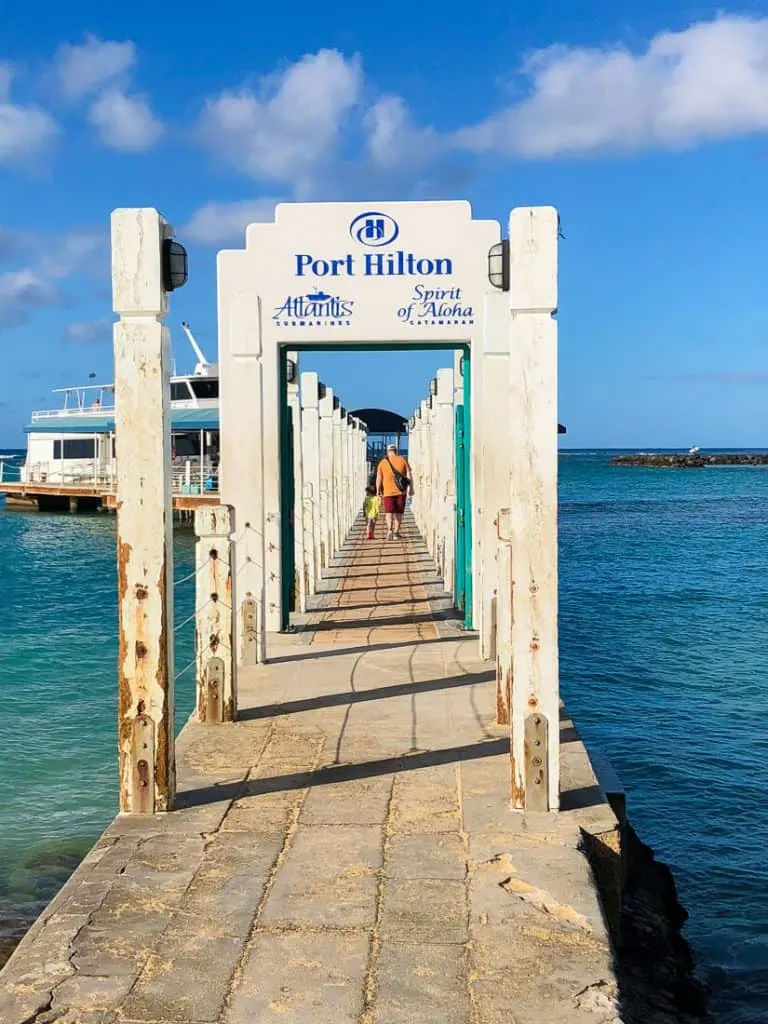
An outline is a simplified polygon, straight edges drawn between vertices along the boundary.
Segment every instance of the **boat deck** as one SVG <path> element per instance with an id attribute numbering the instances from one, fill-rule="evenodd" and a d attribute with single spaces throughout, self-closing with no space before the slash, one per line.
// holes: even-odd
<path id="1" fill-rule="evenodd" d="M 116 507 L 116 494 L 103 485 L 93 484 L 69 484 L 34 482 L 3 482 L 0 486 L 0 495 L 4 495 L 14 503 L 34 504 L 42 510 L 58 507 L 68 507 L 72 510 L 102 508 L 112 510 Z M 218 504 L 220 500 L 218 493 L 212 491 L 201 494 L 173 493 L 173 507 L 175 511 L 191 511 L 200 506 Z"/>

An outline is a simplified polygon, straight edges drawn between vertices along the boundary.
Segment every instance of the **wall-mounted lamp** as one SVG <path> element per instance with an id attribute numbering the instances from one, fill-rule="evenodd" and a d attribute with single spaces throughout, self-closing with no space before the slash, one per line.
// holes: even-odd
<path id="1" fill-rule="evenodd" d="M 296 379 L 297 367 L 296 362 L 289 358 L 286 359 L 287 383 L 294 383 Z"/>
<path id="2" fill-rule="evenodd" d="M 429 395 L 434 397 L 437 393 L 438 386 L 436 377 L 430 381 L 429 388 Z"/>
<path id="3" fill-rule="evenodd" d="M 488 255 L 488 277 L 491 285 L 504 291 L 509 291 L 510 285 L 510 246 L 509 239 L 503 239 L 502 241 L 493 245 L 490 249 Z"/>
<path id="4" fill-rule="evenodd" d="M 183 286 L 188 281 L 188 256 L 184 247 L 179 243 L 169 238 L 162 240 L 161 259 L 163 286 L 166 292 L 171 292 Z"/>
<path id="5" fill-rule="evenodd" d="M 318 380 L 318 401 L 322 399 L 326 396 L 326 388 L 325 384 Z"/>

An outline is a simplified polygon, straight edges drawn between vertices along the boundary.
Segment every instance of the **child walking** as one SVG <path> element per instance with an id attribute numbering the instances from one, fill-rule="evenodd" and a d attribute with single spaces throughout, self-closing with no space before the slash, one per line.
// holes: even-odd
<path id="1" fill-rule="evenodd" d="M 379 514 L 380 508 L 379 499 L 376 494 L 376 489 L 373 485 L 367 487 L 366 497 L 364 501 L 364 513 L 366 520 L 366 536 L 368 540 L 374 539 L 374 533 L 376 520 Z"/>

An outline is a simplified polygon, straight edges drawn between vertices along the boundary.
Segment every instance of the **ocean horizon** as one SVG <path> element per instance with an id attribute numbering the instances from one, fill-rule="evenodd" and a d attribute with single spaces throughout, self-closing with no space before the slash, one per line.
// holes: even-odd
<path id="1" fill-rule="evenodd" d="M 768 899 L 763 891 L 768 823 L 762 811 L 768 792 L 768 663 L 764 626 L 768 602 L 768 467 L 719 467 L 717 473 L 610 466 L 614 454 L 638 451 L 677 452 L 688 449 L 560 449 L 560 637 L 562 697 L 586 742 L 610 760 L 626 789 L 630 819 L 639 834 L 672 869 L 690 919 L 684 932 L 713 991 L 713 1011 L 718 1024 L 751 1024 L 768 1019 Z M 111 514 L 46 514 L 0 508 L 0 540 L 4 553 L 0 577 L 5 597 L 0 615 L 0 690 L 6 713 L 0 720 L 0 962 L 117 811 L 116 736 L 116 601 L 115 520 Z M 175 530 L 176 623 L 184 623 L 193 606 L 194 535 L 188 526 Z M 176 634 L 176 725 L 180 730 L 194 707 L 193 636 L 191 623 Z M 703 451 L 766 451 L 754 448 Z"/>

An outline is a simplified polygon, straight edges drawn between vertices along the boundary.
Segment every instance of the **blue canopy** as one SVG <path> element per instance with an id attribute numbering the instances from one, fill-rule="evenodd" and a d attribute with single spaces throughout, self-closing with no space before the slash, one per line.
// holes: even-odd
<path id="1" fill-rule="evenodd" d="M 25 433 L 49 433 L 58 435 L 71 433 L 84 434 L 106 434 L 115 432 L 114 412 L 110 411 L 100 415 L 77 416 L 71 414 L 45 417 L 37 420 L 25 428 Z M 171 409 L 171 429 L 175 432 L 198 430 L 219 430 L 219 413 L 218 408 Z"/>

